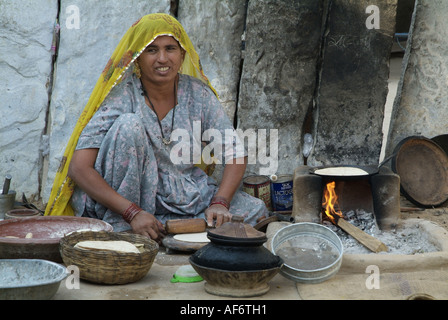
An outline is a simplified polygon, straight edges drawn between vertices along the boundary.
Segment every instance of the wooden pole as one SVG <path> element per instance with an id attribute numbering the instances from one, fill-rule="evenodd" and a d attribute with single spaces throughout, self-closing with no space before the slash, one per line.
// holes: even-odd
<path id="1" fill-rule="evenodd" d="M 342 218 L 336 217 L 335 225 L 339 227 L 350 235 L 370 250 L 376 253 L 383 251 L 388 251 L 388 247 L 382 242 L 378 239 L 366 233 L 357 227 L 351 224 Z"/>

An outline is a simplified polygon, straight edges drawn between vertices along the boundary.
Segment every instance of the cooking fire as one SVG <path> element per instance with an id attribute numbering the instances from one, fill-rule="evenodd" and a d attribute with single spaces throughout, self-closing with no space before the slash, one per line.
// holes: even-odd
<path id="1" fill-rule="evenodd" d="M 327 183 L 324 189 L 323 195 L 323 199 L 322 208 L 326 218 L 334 224 L 343 230 L 370 250 L 374 252 L 388 251 L 388 247 L 384 243 L 355 226 L 345 220 L 341 211 L 334 208 L 338 205 L 338 197 L 335 191 L 336 184 L 335 180 Z"/>

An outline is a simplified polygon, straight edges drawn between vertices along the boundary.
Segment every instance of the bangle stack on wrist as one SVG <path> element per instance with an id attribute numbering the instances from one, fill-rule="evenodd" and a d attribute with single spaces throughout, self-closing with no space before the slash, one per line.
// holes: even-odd
<path id="1" fill-rule="evenodd" d="M 135 216 L 141 211 L 144 210 L 135 204 L 133 202 L 122 214 L 124 220 L 128 223 L 130 223 Z"/>
<path id="2" fill-rule="evenodd" d="M 228 211 L 230 207 L 230 206 L 229 202 L 223 197 L 222 197 L 217 196 L 213 197 L 211 201 L 209 206 L 211 206 L 217 204 L 224 206 Z"/>

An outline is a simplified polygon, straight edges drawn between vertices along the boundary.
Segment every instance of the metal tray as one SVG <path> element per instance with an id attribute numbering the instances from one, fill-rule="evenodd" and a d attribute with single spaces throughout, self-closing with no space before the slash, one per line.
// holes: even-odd
<path id="1" fill-rule="evenodd" d="M 410 201 L 418 206 L 427 207 L 439 206 L 448 200 L 448 157 L 446 153 L 438 144 L 431 140 L 420 136 L 413 136 L 405 139 L 398 143 L 394 151 L 394 155 L 391 166 L 393 171 L 400 176 L 400 189 L 404 196 Z"/>

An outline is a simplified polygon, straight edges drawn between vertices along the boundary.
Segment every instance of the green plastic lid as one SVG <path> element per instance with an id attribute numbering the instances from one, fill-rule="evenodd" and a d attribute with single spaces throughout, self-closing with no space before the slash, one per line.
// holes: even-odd
<path id="1" fill-rule="evenodd" d="M 170 281 L 172 283 L 182 282 L 183 283 L 190 283 L 202 281 L 203 279 L 193 268 L 191 265 L 186 265 L 179 267 L 178 270 L 177 270 Z"/>

